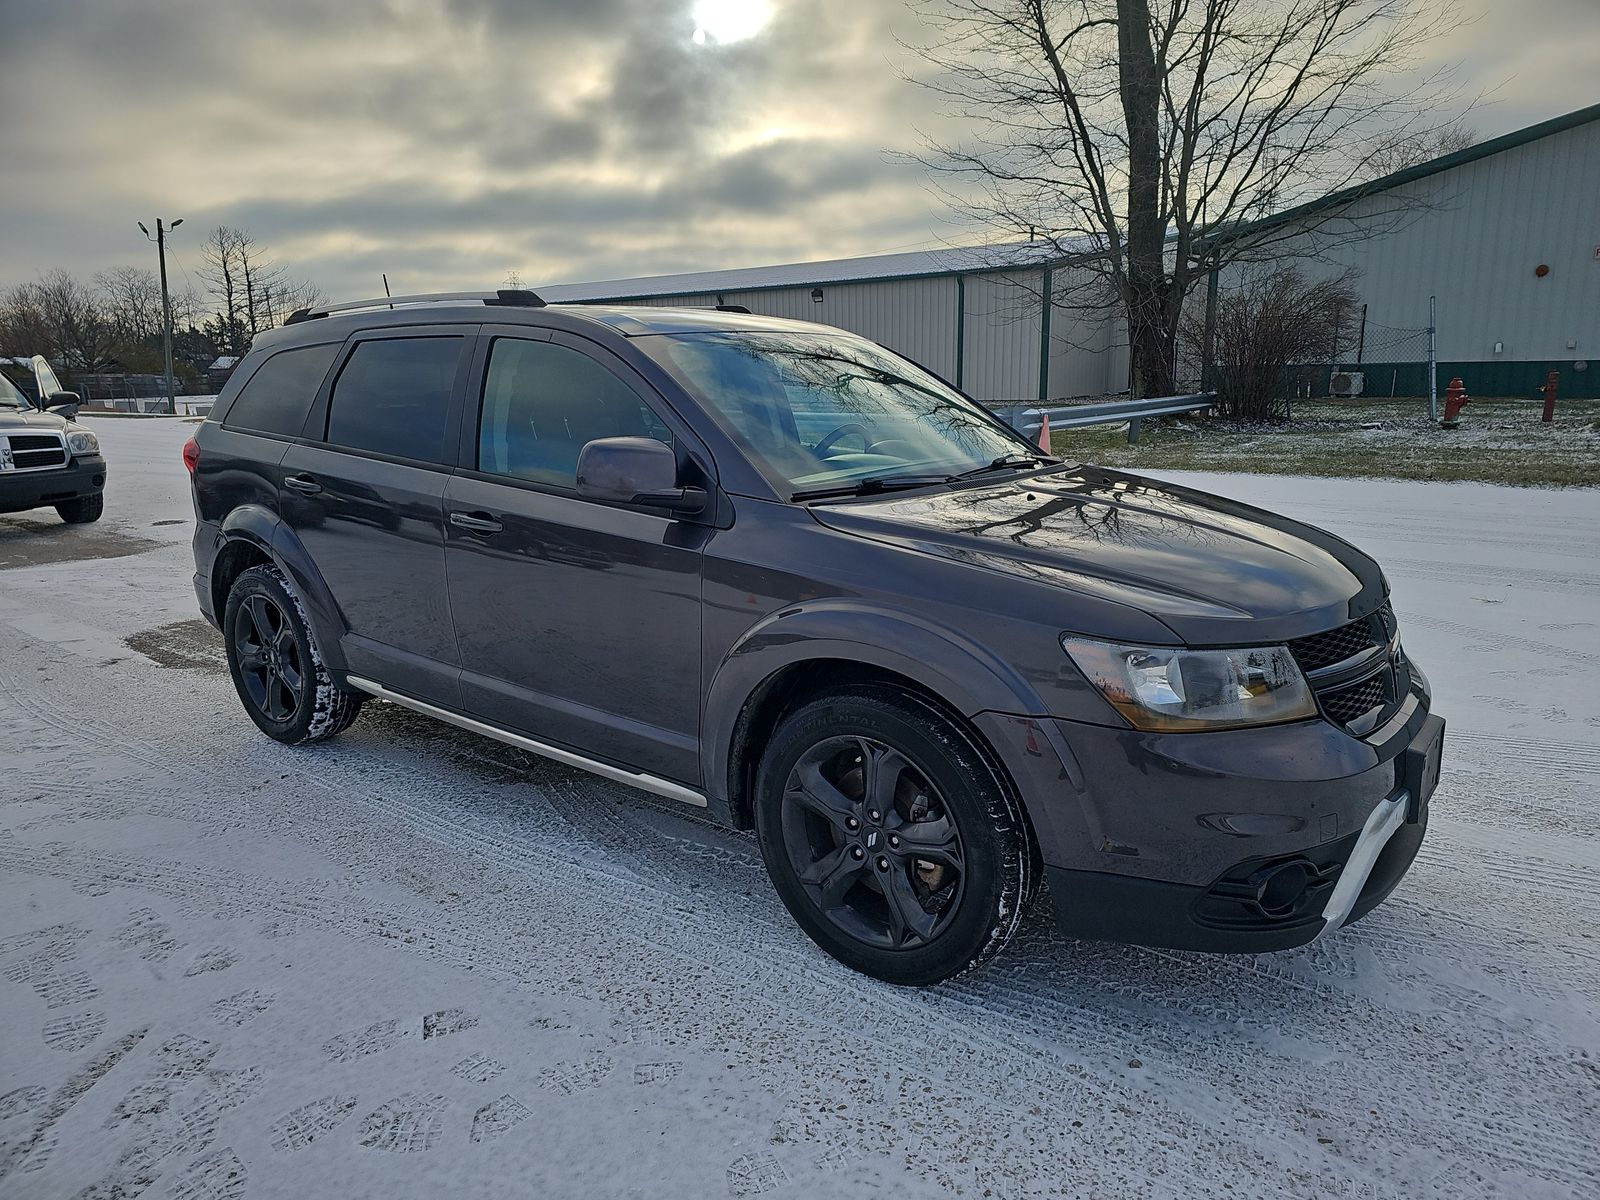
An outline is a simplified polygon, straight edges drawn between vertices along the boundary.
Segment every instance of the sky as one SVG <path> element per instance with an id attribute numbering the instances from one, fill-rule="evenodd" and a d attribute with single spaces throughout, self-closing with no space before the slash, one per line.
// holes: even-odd
<path id="1" fill-rule="evenodd" d="M 925 37 L 915 12 L 893 0 L 0 0 L 0 289 L 58 267 L 85 276 L 119 265 L 155 265 L 135 222 L 184 218 L 170 245 L 175 287 L 200 286 L 198 244 L 212 225 L 244 226 L 281 262 L 334 298 L 377 295 L 385 271 L 395 293 L 500 286 L 513 271 L 525 286 L 838 257 L 988 240 L 984 231 L 955 225 L 921 171 L 893 154 L 917 148 L 920 134 L 956 132 L 927 92 L 903 78 L 919 65 L 895 40 Z M 1595 102 L 1593 64 L 1600 59 L 1600 0 L 1456 3 L 1454 20 L 1426 48 L 1428 61 L 1455 67 L 1462 100 L 1486 96 L 1466 120 L 1488 137 Z"/>

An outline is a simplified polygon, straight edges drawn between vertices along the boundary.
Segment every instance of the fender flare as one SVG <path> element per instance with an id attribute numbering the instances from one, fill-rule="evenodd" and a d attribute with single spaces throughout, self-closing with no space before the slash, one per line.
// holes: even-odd
<path id="1" fill-rule="evenodd" d="M 777 671 L 809 661 L 834 659 L 871 665 L 913 680 L 968 719 L 985 710 L 1029 715 L 1044 713 L 1045 705 L 1022 674 L 960 630 L 934 622 L 919 613 L 851 600 L 831 599 L 786 608 L 752 625 L 724 656 L 708 687 L 703 718 L 702 775 L 710 800 L 725 810 L 731 801 L 730 777 L 738 727 L 747 706 Z"/>
<path id="2" fill-rule="evenodd" d="M 317 639 L 318 649 L 330 670 L 342 671 L 346 668 L 341 640 L 349 628 L 331 592 L 300 539 L 282 518 L 262 505 L 248 504 L 232 510 L 223 521 L 221 528 L 224 542 L 245 542 L 261 551 L 288 577 L 298 593 Z"/>

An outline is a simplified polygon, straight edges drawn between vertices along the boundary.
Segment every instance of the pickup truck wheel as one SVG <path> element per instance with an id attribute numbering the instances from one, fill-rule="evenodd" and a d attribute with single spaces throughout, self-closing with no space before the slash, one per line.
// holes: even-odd
<path id="1" fill-rule="evenodd" d="M 819 698 L 789 713 L 773 734 L 758 772 L 755 815 L 759 843 L 775 888 L 795 919 L 820 947 L 848 966 L 890 983 L 933 985 L 980 964 L 996 955 L 1018 926 L 1035 869 L 1026 824 L 1015 802 L 962 730 L 932 705 L 909 693 L 885 687 L 866 687 Z"/>
<path id="2" fill-rule="evenodd" d="M 232 586 L 226 602 L 223 627 L 228 662 L 235 687 L 248 715 L 265 734 L 287 744 L 314 742 L 331 737 L 349 727 L 359 713 L 362 697 L 337 685 L 326 667 L 298 596 L 277 566 L 263 564 L 242 572 Z"/>
<path id="3" fill-rule="evenodd" d="M 96 521 L 102 516 L 104 508 L 104 493 L 96 493 L 56 505 L 56 510 L 59 516 L 65 523 L 72 524 L 90 523 Z"/>

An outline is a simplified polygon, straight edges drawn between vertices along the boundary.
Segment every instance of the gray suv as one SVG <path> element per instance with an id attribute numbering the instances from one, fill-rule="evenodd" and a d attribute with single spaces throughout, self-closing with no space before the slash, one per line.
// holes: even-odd
<path id="1" fill-rule="evenodd" d="M 692 806 L 755 835 L 777 891 L 805 933 L 842 962 L 886 981 L 929 985 L 989 959 L 1005 944 L 1044 881 L 1068 935 L 1189 949 L 1258 952 L 1300 945 L 1363 916 L 1398 884 L 1422 842 L 1444 734 L 1422 672 L 1403 654 L 1382 571 L 1348 543 L 1315 528 L 1202 492 L 1050 457 L 927 370 L 842 330 L 728 310 L 546 305 L 530 291 L 382 299 L 304 311 L 258 341 L 185 451 L 197 513 L 195 586 L 201 610 L 222 631 L 240 701 L 264 733 L 291 744 L 338 734 L 373 696 Z"/>

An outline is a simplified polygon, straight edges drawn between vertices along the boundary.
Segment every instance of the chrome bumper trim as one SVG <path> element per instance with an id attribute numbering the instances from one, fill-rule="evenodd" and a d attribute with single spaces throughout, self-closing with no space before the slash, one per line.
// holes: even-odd
<path id="1" fill-rule="evenodd" d="M 706 796 L 680 784 L 644 773 L 633 772 L 498 727 L 392 691 L 377 683 L 353 675 L 346 678 L 349 685 L 376 698 L 402 706 L 453 725 L 638 789 L 698 807 L 707 807 Z"/>
<path id="2" fill-rule="evenodd" d="M 1396 831 L 1404 824 L 1410 797 L 1408 791 L 1403 789 L 1379 803 L 1369 816 L 1328 900 L 1323 911 L 1325 923 L 1322 934 L 1326 934 L 1342 926 L 1356 903 L 1380 854 Z"/>

